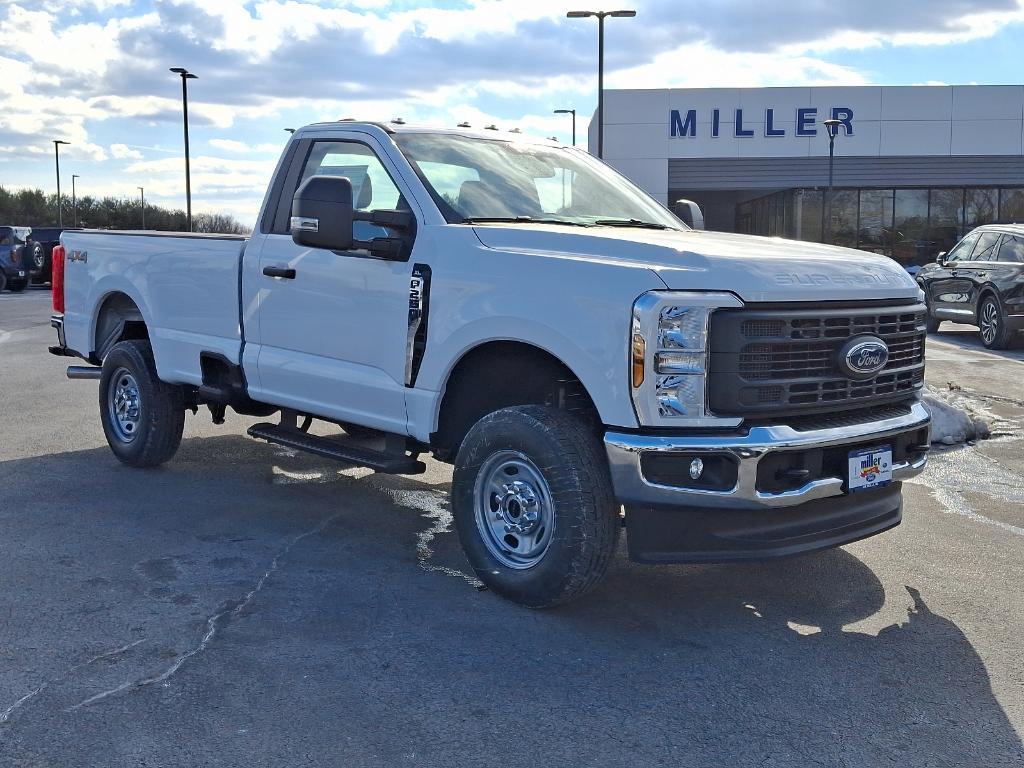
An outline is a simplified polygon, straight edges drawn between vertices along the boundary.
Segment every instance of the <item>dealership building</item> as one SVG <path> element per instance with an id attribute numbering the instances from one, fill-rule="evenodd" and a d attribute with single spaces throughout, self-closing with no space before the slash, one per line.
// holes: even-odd
<path id="1" fill-rule="evenodd" d="M 974 226 L 992 222 L 1024 222 L 1024 86 L 838 87 L 608 90 L 605 94 L 604 158 L 666 205 L 684 197 L 702 205 L 708 229 L 832 242 L 891 255 L 906 264 L 927 262 Z M 825 221 L 829 166 L 829 136 L 823 120 L 839 119 L 834 144 L 834 179 L 830 223 Z M 590 149 L 597 150 L 596 123 L 591 122 Z"/>

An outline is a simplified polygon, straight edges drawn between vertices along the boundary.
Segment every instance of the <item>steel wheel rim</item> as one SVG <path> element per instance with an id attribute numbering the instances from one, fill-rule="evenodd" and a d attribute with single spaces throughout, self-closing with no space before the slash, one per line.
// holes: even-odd
<path id="1" fill-rule="evenodd" d="M 983 340 L 987 343 L 992 343 L 996 336 L 998 329 L 998 311 L 994 304 L 990 301 L 985 303 L 982 310 L 981 325 L 981 332 Z"/>
<path id="2" fill-rule="evenodd" d="M 494 453 L 483 463 L 474 485 L 474 501 L 476 524 L 482 540 L 489 553 L 501 564 L 511 569 L 524 570 L 535 566 L 542 560 L 552 541 L 555 523 L 553 502 L 548 484 L 535 464 L 525 455 L 516 451 L 507 450 Z"/>
<path id="3" fill-rule="evenodd" d="M 111 425 L 118 439 L 124 443 L 130 443 L 136 438 L 141 420 L 141 398 L 137 381 L 131 372 L 122 367 L 117 369 L 110 380 L 107 399 Z"/>

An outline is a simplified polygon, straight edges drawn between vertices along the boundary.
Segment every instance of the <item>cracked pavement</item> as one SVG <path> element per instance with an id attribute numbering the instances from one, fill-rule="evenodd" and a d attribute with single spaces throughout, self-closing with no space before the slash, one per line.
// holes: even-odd
<path id="1" fill-rule="evenodd" d="M 903 526 L 839 550 L 767 564 L 648 567 L 618 559 L 601 589 L 577 604 L 543 613 L 521 609 L 477 588 L 451 531 L 447 505 L 450 469 L 431 461 L 426 475 L 410 478 L 376 476 L 246 439 L 247 420 L 234 415 L 222 429 L 190 414 L 178 457 L 162 469 L 142 472 L 121 467 L 105 446 L 97 415 L 95 382 L 67 382 L 64 361 L 49 355 L 48 294 L 0 295 L 0 765 L 5 766 L 691 766 L 1018 766 L 1024 763 L 1024 640 L 1024 537 L 1024 452 L 1022 448 L 1024 353 L 988 354 L 967 330 L 951 328 L 929 342 L 929 383 L 957 391 L 1000 419 L 999 437 L 972 447 L 937 452 L 927 473 L 907 487 Z"/>

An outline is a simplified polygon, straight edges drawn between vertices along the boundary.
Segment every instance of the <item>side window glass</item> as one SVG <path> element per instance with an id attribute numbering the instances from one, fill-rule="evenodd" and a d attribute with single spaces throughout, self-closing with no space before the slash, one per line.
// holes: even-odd
<path id="1" fill-rule="evenodd" d="M 299 184 L 314 175 L 331 175 L 347 177 L 352 182 L 354 208 L 362 211 L 408 209 L 400 192 L 375 152 L 368 145 L 349 141 L 318 141 L 313 144 L 299 180 Z M 368 222 L 356 221 L 353 225 L 353 236 L 359 240 L 370 240 L 374 238 L 389 236 L 386 229 Z"/>
<path id="2" fill-rule="evenodd" d="M 971 256 L 971 261 L 994 261 L 998 244 L 1002 233 L 994 232 L 984 232 L 981 235 Z"/>
<path id="3" fill-rule="evenodd" d="M 1017 236 L 1010 236 L 1005 236 L 999 251 L 998 260 L 1001 262 L 1024 263 L 1024 238 Z"/>
<path id="4" fill-rule="evenodd" d="M 971 233 L 962 239 L 960 243 L 949 252 L 946 257 L 946 262 L 961 261 L 966 260 L 970 255 L 978 238 L 980 233 Z"/>

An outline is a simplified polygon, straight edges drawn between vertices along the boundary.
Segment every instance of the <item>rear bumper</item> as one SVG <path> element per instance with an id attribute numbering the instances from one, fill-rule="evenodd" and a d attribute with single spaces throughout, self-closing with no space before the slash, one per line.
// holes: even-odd
<path id="1" fill-rule="evenodd" d="M 626 508 L 630 552 L 634 559 L 651 562 L 729 560 L 782 556 L 842 544 L 890 528 L 901 521 L 900 482 L 921 473 L 926 465 L 931 420 L 922 403 L 914 402 L 907 413 L 878 421 L 802 432 L 786 426 L 752 427 L 744 432 L 722 436 L 693 435 L 679 436 L 648 435 L 608 432 L 604 440 L 616 496 Z M 845 457 L 848 450 L 883 444 L 893 446 L 893 483 L 885 488 L 848 494 L 846 486 Z M 662 467 L 701 458 L 705 467 L 729 467 L 711 480 L 725 478 L 725 487 L 697 487 L 701 482 L 687 482 L 685 472 L 675 472 L 676 483 L 651 478 L 654 456 Z"/>

